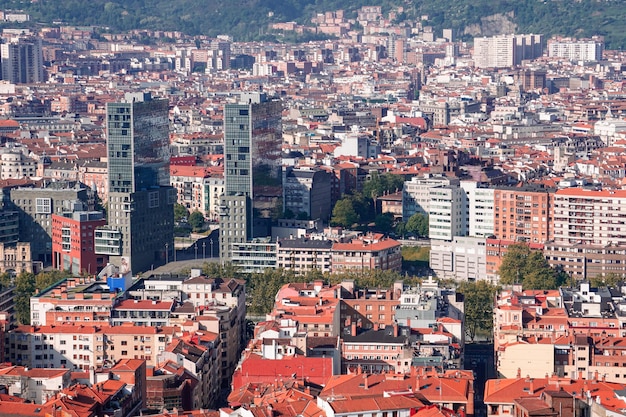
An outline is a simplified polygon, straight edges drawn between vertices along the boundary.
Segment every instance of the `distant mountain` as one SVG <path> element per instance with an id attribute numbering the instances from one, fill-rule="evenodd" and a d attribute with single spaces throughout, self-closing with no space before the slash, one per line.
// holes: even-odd
<path id="1" fill-rule="evenodd" d="M 385 13 L 399 6 L 405 10 L 398 15 L 397 22 L 415 21 L 425 16 L 429 17 L 426 23 L 436 29 L 453 28 L 466 39 L 479 35 L 491 35 L 499 33 L 541 33 L 547 35 L 558 34 L 580 37 L 604 35 L 609 48 L 616 49 L 626 48 L 626 32 L 623 25 L 626 20 L 626 1 L 622 0 L 400 0 L 281 0 L 44 0 L 0 0 L 0 8 L 26 11 L 31 14 L 34 21 L 47 23 L 60 22 L 72 25 L 95 25 L 108 27 L 112 30 L 119 31 L 140 28 L 160 30 L 176 30 L 192 35 L 205 34 L 211 36 L 226 34 L 233 36 L 235 40 L 271 39 L 273 35 L 268 32 L 268 23 L 287 21 L 309 22 L 314 13 L 343 9 L 348 17 L 354 17 L 358 8 L 368 5 L 380 5 Z"/>

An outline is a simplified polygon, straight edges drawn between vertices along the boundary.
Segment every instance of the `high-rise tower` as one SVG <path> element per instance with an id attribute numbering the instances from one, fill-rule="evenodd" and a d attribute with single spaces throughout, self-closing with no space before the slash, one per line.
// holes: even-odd
<path id="1" fill-rule="evenodd" d="M 42 42 L 39 38 L 31 37 L 33 38 L 17 38 L 5 43 L 0 46 L 0 56 L 2 79 L 14 83 L 40 83 L 44 82 Z"/>
<path id="2" fill-rule="evenodd" d="M 117 232 L 120 239 L 119 250 L 110 257 L 112 263 L 119 265 L 123 263 L 128 264 L 134 272 L 144 271 L 166 262 L 173 252 L 173 205 L 176 200 L 176 193 L 169 183 L 169 134 L 168 103 L 167 99 L 153 99 L 149 93 L 127 93 L 123 102 L 107 104 L 107 140 L 109 187 L 109 229 Z M 114 253 L 116 248 L 110 248 Z"/>
<path id="3" fill-rule="evenodd" d="M 282 103 L 276 99 L 270 99 L 263 93 L 241 93 L 239 102 L 226 104 L 224 109 L 225 193 L 222 199 L 220 218 L 220 253 L 222 260 L 230 260 L 232 244 L 247 242 L 252 238 L 270 235 L 271 218 L 277 216 L 282 209 L 282 170 L 281 157 L 282 135 Z"/>

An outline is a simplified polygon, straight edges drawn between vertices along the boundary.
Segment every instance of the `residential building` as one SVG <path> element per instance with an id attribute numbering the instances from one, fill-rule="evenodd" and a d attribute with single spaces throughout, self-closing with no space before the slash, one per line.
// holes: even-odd
<path id="1" fill-rule="evenodd" d="M 474 181 L 461 181 L 460 184 L 467 196 L 468 207 L 467 214 L 468 235 L 475 237 L 488 237 L 494 234 L 494 189 Z"/>
<path id="2" fill-rule="evenodd" d="M 36 161 L 24 155 L 21 151 L 17 150 L 17 151 L 4 152 L 0 154 L 0 179 L 2 180 L 15 178 L 14 179 L 35 177 L 37 166 Z"/>
<path id="3" fill-rule="evenodd" d="M 541 56 L 543 52 L 543 35 L 525 34 L 517 35 L 499 35 L 490 37 L 474 38 L 474 49 L 473 53 L 474 65 L 479 68 L 506 68 L 518 65 L 524 60 L 531 60 Z"/>
<path id="4" fill-rule="evenodd" d="M 494 235 L 498 238 L 504 240 L 519 241 L 542 244 L 553 238 L 552 218 L 554 190 L 552 189 L 526 186 L 513 188 L 496 188 L 494 192 Z"/>
<path id="5" fill-rule="evenodd" d="M 163 264 L 174 249 L 173 238 L 173 205 L 176 201 L 176 192 L 170 185 L 168 100 L 152 98 L 151 93 L 127 93 L 123 101 L 116 103 L 107 103 L 106 116 L 109 186 L 108 223 L 110 227 L 120 232 L 121 240 L 120 255 L 110 255 L 110 261 L 118 266 L 124 257 L 132 272 L 148 271 L 155 265 Z"/>
<path id="6" fill-rule="evenodd" d="M 282 141 L 282 103 L 278 100 L 269 98 L 263 93 L 240 93 L 239 103 L 226 103 L 224 112 L 225 169 L 224 173 L 225 187 L 220 216 L 220 255 L 224 261 L 233 259 L 233 244 L 243 244 L 256 237 L 270 236 L 271 213 L 281 209 L 278 205 L 283 194 L 282 187 L 281 149 Z"/>
<path id="7" fill-rule="evenodd" d="M 465 236 L 467 228 L 466 214 L 467 212 L 467 201 L 466 194 L 458 184 L 453 186 L 440 186 L 429 188 L 429 196 L 430 200 L 428 216 L 429 224 L 429 237 L 432 239 L 447 240 L 452 240 L 454 236 Z"/>
<path id="8" fill-rule="evenodd" d="M 125 323 L 130 323 L 142 326 L 154 327 L 161 326 L 170 326 L 170 321 L 171 313 L 174 307 L 174 301 L 138 300 L 132 299 L 118 301 L 111 310 L 111 323 L 115 326 L 119 326 Z"/>
<path id="9" fill-rule="evenodd" d="M 582 39 L 557 38 L 555 39 L 550 39 L 547 44 L 548 57 L 564 58 L 571 61 L 601 61 L 604 48 L 604 42 L 602 38 Z"/>
<path id="10" fill-rule="evenodd" d="M 178 198 L 177 202 L 182 205 L 191 212 L 198 211 L 207 219 L 214 221 L 218 221 L 219 206 L 221 197 L 224 192 L 224 183 L 223 172 L 212 167 L 189 166 L 179 165 L 170 165 L 170 181 L 172 186 L 176 189 Z"/>
<path id="11" fill-rule="evenodd" d="M 57 269 L 71 271 L 74 275 L 79 275 L 84 272 L 88 274 L 97 274 L 106 264 L 107 257 L 95 254 L 95 229 L 106 224 L 106 220 L 102 212 L 73 211 L 75 212 L 65 212 L 60 215 L 52 214 L 52 266 Z"/>
<path id="12" fill-rule="evenodd" d="M 299 217 L 305 214 L 308 218 L 321 220 L 325 222 L 329 220 L 331 212 L 331 175 L 327 170 L 305 167 L 301 168 L 285 167 L 283 174 L 283 206 L 285 212 L 290 211 L 294 216 Z"/>
<path id="13" fill-rule="evenodd" d="M 28 84 L 41 83 L 45 82 L 44 75 L 42 44 L 42 39 L 33 37 L 24 37 L 20 38 L 14 38 L 0 46 L 0 61 L 2 73 L 2 79 L 15 84 Z"/>
<path id="14" fill-rule="evenodd" d="M 18 397 L 36 404 L 42 404 L 62 390 L 69 387 L 71 382 L 71 370 L 66 368 L 62 369 L 32 369 L 27 367 L 14 365 L 0 367 L 0 384 L 8 388 L 6 394 L 13 396 Z"/>
<path id="15" fill-rule="evenodd" d="M 371 269 L 390 270 L 401 271 L 401 262 L 400 243 L 390 238 L 386 238 L 380 234 L 373 234 L 353 239 L 348 243 L 334 242 L 331 252 L 331 265 L 333 273 L 349 270 L 360 270 Z"/>
<path id="16" fill-rule="evenodd" d="M 277 250 L 277 267 L 281 268 L 294 270 L 298 273 L 305 273 L 313 270 L 317 270 L 323 273 L 328 273 L 332 270 L 331 257 L 332 241 L 328 240 L 299 238 L 278 239 L 276 244 Z"/>
<path id="17" fill-rule="evenodd" d="M 242 273 L 261 273 L 267 269 L 272 269 L 276 267 L 277 263 L 277 244 L 271 241 L 271 237 L 254 238 L 248 241 L 239 243 L 231 243 L 229 247 L 231 254 L 231 261 Z"/>
<path id="18" fill-rule="evenodd" d="M 32 258 L 30 242 L 18 242 L 16 243 L 0 243 L 0 273 L 7 272 L 11 274 L 19 274 L 23 272 L 33 273 L 42 270 L 41 263 L 34 264 Z"/>

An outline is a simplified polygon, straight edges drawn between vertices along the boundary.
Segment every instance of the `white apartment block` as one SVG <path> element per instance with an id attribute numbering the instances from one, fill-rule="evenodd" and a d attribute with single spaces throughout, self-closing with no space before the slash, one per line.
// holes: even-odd
<path id="1" fill-rule="evenodd" d="M 579 244 L 593 246 L 626 246 L 626 190 L 591 190 L 580 188 L 568 188 L 559 190 L 555 193 L 553 217 L 554 227 L 554 239 L 555 243 L 572 244 Z"/>
<path id="2" fill-rule="evenodd" d="M 542 44 L 543 40 L 542 35 L 526 34 L 519 35 L 501 35 L 490 37 L 475 38 L 473 56 L 475 66 L 481 68 L 503 68 L 512 67 L 520 64 L 522 60 L 534 59 L 542 55 Z"/>
<path id="3" fill-rule="evenodd" d="M 475 281 L 487 278 L 486 267 L 486 242 L 484 238 L 474 237 L 454 237 L 451 241 L 431 240 L 430 262 L 430 266 L 439 278 L 452 279 L 459 281 Z"/>
<path id="4" fill-rule="evenodd" d="M 482 188 L 479 183 L 473 181 L 461 181 L 461 187 L 465 192 L 467 196 L 468 206 L 467 214 L 468 236 L 483 237 L 493 235 L 494 231 L 494 190 L 490 188 Z"/>
<path id="5" fill-rule="evenodd" d="M 548 56 L 553 57 L 564 58 L 571 61 L 598 61 L 602 60 L 602 55 L 604 48 L 604 42 L 599 39 L 588 39 L 584 40 L 568 39 L 557 39 L 548 42 Z"/>
<path id="6" fill-rule="evenodd" d="M 429 191 L 430 202 L 429 211 L 429 236 L 431 239 L 452 240 L 454 236 L 466 236 L 466 197 L 463 189 L 457 186 L 442 186 L 431 188 Z"/>
<path id="7" fill-rule="evenodd" d="M 430 174 L 425 174 L 427 175 L 414 177 L 404 182 L 403 191 L 403 220 L 406 221 L 413 215 L 417 213 L 428 214 L 430 207 L 430 194 L 429 190 L 434 187 L 445 185 L 449 186 L 451 185 L 458 184 L 458 180 L 447 178 L 443 176 L 434 176 Z"/>

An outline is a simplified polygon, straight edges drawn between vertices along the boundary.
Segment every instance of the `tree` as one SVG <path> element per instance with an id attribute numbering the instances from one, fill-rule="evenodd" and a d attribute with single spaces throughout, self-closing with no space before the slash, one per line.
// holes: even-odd
<path id="1" fill-rule="evenodd" d="M 497 289 L 497 287 L 483 280 L 472 282 L 463 282 L 457 287 L 457 291 L 464 295 L 464 301 L 465 327 L 467 336 L 473 341 L 478 333 L 490 335 L 493 328 L 493 309 L 494 299 Z"/>
<path id="2" fill-rule="evenodd" d="M 376 230 L 386 233 L 387 233 L 392 230 L 393 220 L 393 214 L 389 213 L 384 213 L 379 215 L 375 217 Z"/>
<path id="3" fill-rule="evenodd" d="M 3 272 L 5 273 L 0 273 L 0 287 L 1 289 L 5 289 L 11 286 L 11 274 L 7 273 L 9 272 Z"/>
<path id="4" fill-rule="evenodd" d="M 180 204 L 175 204 L 174 207 L 174 218 L 175 222 L 180 222 L 183 218 L 186 219 L 189 217 L 189 212 L 187 208 L 184 205 Z"/>
<path id="5" fill-rule="evenodd" d="M 590 279 L 590 284 L 594 287 L 598 288 L 599 287 L 617 287 L 620 283 L 624 282 L 624 276 L 614 273 L 608 273 L 603 276 L 598 275 Z"/>
<path id="6" fill-rule="evenodd" d="M 400 221 L 396 224 L 394 232 L 395 231 L 396 234 L 403 239 L 406 232 L 406 222 Z"/>
<path id="7" fill-rule="evenodd" d="M 407 220 L 406 226 L 406 231 L 417 235 L 420 237 L 428 237 L 429 233 L 429 222 L 428 215 L 421 213 L 416 213 Z"/>
<path id="8" fill-rule="evenodd" d="M 189 223 L 192 227 L 194 231 L 199 231 L 203 228 L 205 220 L 203 214 L 198 211 L 193 211 L 189 216 L 188 221 Z"/>
<path id="9" fill-rule="evenodd" d="M 17 321 L 21 324 L 30 324 L 30 297 L 34 294 L 35 288 L 35 275 L 24 271 L 16 276 L 15 281 L 16 288 L 15 289 L 15 312 Z"/>
<path id="10" fill-rule="evenodd" d="M 541 251 L 531 251 L 530 247 L 524 243 L 516 243 L 509 246 L 506 253 L 502 259 L 502 262 L 498 272 L 500 276 L 500 283 L 506 285 L 521 284 L 523 289 L 555 289 L 567 282 L 568 278 L 567 274 L 560 273 L 555 269 L 550 266 Z"/>
<path id="11" fill-rule="evenodd" d="M 353 205 L 352 199 L 350 197 L 346 197 L 336 202 L 332 213 L 331 224 L 335 226 L 341 226 L 347 228 L 351 227 L 354 224 L 359 222 L 359 215 L 355 209 Z"/>

